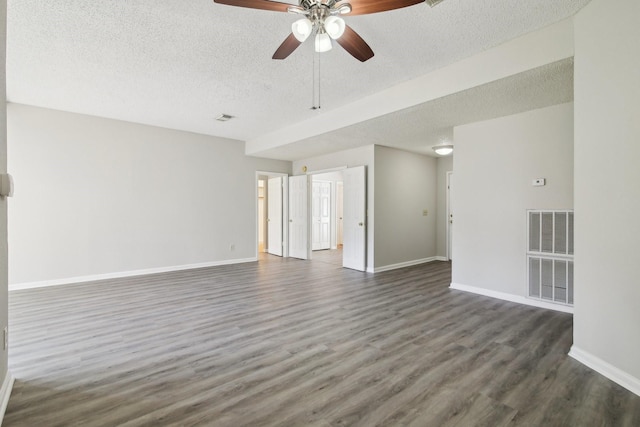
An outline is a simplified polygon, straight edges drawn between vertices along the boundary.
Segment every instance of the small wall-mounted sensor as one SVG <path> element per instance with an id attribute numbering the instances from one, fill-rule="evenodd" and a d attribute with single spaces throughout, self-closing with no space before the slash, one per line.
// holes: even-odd
<path id="1" fill-rule="evenodd" d="M 7 174 L 0 174 L 0 196 L 5 197 L 12 197 L 14 190 L 13 178 L 10 174 L 6 173 Z"/>
<path id="2" fill-rule="evenodd" d="M 532 181 L 532 185 L 535 186 L 545 186 L 546 182 L 545 178 L 537 178 Z"/>

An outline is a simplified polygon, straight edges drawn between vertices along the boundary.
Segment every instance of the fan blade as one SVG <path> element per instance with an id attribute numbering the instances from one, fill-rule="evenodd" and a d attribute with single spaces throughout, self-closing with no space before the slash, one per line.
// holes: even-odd
<path id="1" fill-rule="evenodd" d="M 214 0 L 215 3 L 223 4 L 233 6 L 265 10 L 284 12 L 287 12 L 291 4 L 268 0 Z"/>
<path id="2" fill-rule="evenodd" d="M 273 55 L 272 59 L 277 59 L 281 60 L 287 58 L 301 43 L 292 33 L 286 38 Z"/>
<path id="3" fill-rule="evenodd" d="M 424 2 L 424 0 L 344 0 L 352 5 L 352 10 L 348 15 L 350 16 L 368 14 L 392 10 L 410 6 Z M 339 8 L 339 4 L 335 7 Z"/>
<path id="4" fill-rule="evenodd" d="M 343 35 L 336 40 L 347 52 L 360 61 L 364 62 L 373 57 L 374 53 L 368 44 L 349 26 L 345 26 L 345 31 Z"/>

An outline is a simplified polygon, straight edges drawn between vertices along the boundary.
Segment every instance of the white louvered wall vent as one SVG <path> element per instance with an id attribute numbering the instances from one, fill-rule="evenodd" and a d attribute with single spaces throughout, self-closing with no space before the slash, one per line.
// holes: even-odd
<path id="1" fill-rule="evenodd" d="M 573 281 L 573 226 L 574 212 L 569 210 L 531 210 L 527 212 L 528 236 L 527 261 L 528 285 L 528 297 L 567 305 L 573 305 L 574 286 Z"/>

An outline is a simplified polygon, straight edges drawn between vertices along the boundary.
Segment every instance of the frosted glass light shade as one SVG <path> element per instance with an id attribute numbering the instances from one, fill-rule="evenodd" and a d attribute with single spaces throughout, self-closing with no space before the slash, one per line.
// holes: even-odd
<path id="1" fill-rule="evenodd" d="M 328 16 L 324 21 L 324 28 L 327 34 L 333 39 L 337 39 L 342 36 L 345 30 L 345 23 L 343 19 L 339 17 L 333 16 Z"/>
<path id="2" fill-rule="evenodd" d="M 303 42 L 308 38 L 311 33 L 313 28 L 313 24 L 310 20 L 306 18 L 301 19 L 296 21 L 292 24 L 292 32 L 295 37 L 298 41 Z"/>
<path id="3" fill-rule="evenodd" d="M 320 53 L 325 52 L 326 52 L 332 49 L 332 46 L 331 39 L 327 33 L 321 32 L 323 33 L 318 33 L 315 38 L 315 51 Z"/>
<path id="4" fill-rule="evenodd" d="M 441 144 L 443 145 L 439 145 L 432 147 L 435 152 L 439 155 L 447 155 L 452 153 L 453 151 L 453 145 L 449 144 Z"/>

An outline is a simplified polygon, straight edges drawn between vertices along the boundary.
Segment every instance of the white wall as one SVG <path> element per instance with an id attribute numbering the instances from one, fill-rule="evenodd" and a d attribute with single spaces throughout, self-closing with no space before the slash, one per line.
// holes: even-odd
<path id="1" fill-rule="evenodd" d="M 326 155 L 295 161 L 293 163 L 293 174 L 298 175 L 306 173 L 311 173 L 315 171 L 325 171 L 330 169 L 346 167 L 366 166 L 367 172 L 367 259 L 367 271 L 373 271 L 374 249 L 374 178 L 375 174 L 374 167 L 374 145 L 347 150 Z M 305 165 L 307 172 L 302 171 Z"/>
<path id="2" fill-rule="evenodd" d="M 438 158 L 437 163 L 437 196 L 436 227 L 436 235 L 437 239 L 436 244 L 436 255 L 439 257 L 448 257 L 447 250 L 447 241 L 446 231 L 447 223 L 446 200 L 447 184 L 446 180 L 447 172 L 453 171 L 453 155 Z"/>
<path id="3" fill-rule="evenodd" d="M 437 159 L 427 156 L 382 146 L 375 146 L 375 237 L 375 271 L 383 270 L 399 264 L 412 264 L 422 262 L 436 255 L 436 181 Z M 427 216 L 422 216 L 425 209 L 429 211 Z"/>
<path id="4" fill-rule="evenodd" d="M 289 172 L 291 163 L 246 157 L 242 142 L 129 123 L 14 104 L 8 104 L 9 165 L 16 181 L 16 193 L 9 206 L 10 228 L 9 233 L 10 255 L 9 280 L 11 284 L 64 280 L 107 274 L 248 259 L 256 257 L 256 170 Z"/>
<path id="5" fill-rule="evenodd" d="M 453 238 L 453 283 L 488 291 L 524 297 L 526 289 L 526 209 L 573 209 L 573 105 L 569 103 L 454 128 L 455 155 L 454 160 L 455 173 L 452 200 L 455 210 L 455 218 Z M 546 178 L 548 184 L 543 187 L 532 187 L 531 182 L 533 178 Z"/>
<path id="6" fill-rule="evenodd" d="M 640 390 L 640 287 L 638 245 L 640 234 L 640 24 L 640 3 L 636 0 L 594 0 L 575 17 L 575 209 L 575 282 L 574 346 L 571 354 L 638 394 Z"/>

